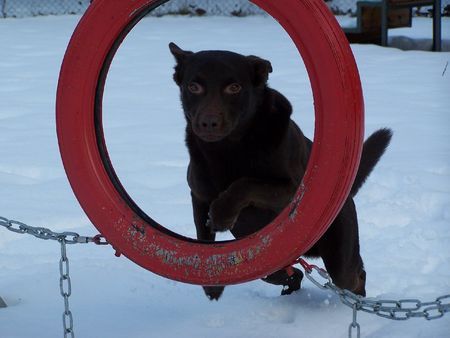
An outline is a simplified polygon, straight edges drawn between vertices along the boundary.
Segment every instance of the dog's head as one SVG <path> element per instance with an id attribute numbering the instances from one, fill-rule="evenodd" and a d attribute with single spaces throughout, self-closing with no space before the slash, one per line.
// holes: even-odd
<path id="1" fill-rule="evenodd" d="M 272 70 L 270 62 L 255 56 L 244 56 L 236 53 L 225 51 L 203 51 L 195 53 L 183 50 L 173 43 L 168 45 L 176 61 L 174 80 L 180 88 L 182 104 L 187 121 L 190 125 L 194 134 L 204 141 L 213 142 L 219 141 L 231 136 L 239 137 L 254 116 L 257 105 L 262 101 L 262 94 L 267 83 L 268 75 Z"/>

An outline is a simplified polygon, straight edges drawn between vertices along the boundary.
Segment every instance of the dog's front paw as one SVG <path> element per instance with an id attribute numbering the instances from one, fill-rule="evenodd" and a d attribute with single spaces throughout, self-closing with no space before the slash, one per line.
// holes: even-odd
<path id="1" fill-rule="evenodd" d="M 227 231 L 232 229 L 235 223 L 236 223 L 237 217 L 228 219 L 222 219 L 216 216 L 213 216 L 214 214 L 210 212 L 209 214 L 209 218 L 206 224 L 206 226 L 210 229 L 212 233 L 221 232 Z"/>
<path id="2" fill-rule="evenodd" d="M 206 295 L 211 301 L 214 300 L 218 301 L 224 290 L 224 286 L 203 286 L 204 291 Z"/>
<path id="3" fill-rule="evenodd" d="M 210 228 L 212 232 L 221 232 L 231 230 L 236 222 L 238 217 L 238 213 L 232 211 L 232 206 L 223 199 L 219 198 L 211 203 L 208 215 L 209 218 L 207 222 L 206 226 Z"/>

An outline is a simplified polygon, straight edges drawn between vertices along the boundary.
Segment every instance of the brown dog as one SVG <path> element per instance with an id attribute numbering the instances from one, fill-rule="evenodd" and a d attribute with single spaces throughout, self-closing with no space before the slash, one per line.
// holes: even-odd
<path id="1" fill-rule="evenodd" d="M 311 141 L 303 135 L 300 129 L 290 118 L 292 110 L 290 103 L 284 96 L 267 85 L 268 76 L 272 69 L 270 62 L 255 56 L 246 56 L 226 51 L 203 51 L 195 53 L 186 51 L 171 43 L 169 47 L 176 60 L 174 80 L 180 88 L 182 105 L 187 123 L 186 128 L 186 143 L 190 157 L 187 176 L 191 192 L 194 217 L 198 239 L 214 241 L 216 232 L 229 230 L 237 238 L 253 233 L 272 221 L 277 215 L 292 199 L 304 175 L 312 145 Z M 371 135 L 364 145 L 360 167 L 350 195 L 339 214 L 325 234 L 305 255 L 322 258 L 326 268 L 336 285 L 365 296 L 365 273 L 359 251 L 358 227 L 355 206 L 352 198 L 362 185 L 384 152 L 390 141 L 392 134 L 389 129 L 381 129 Z M 303 273 L 296 268 L 291 275 L 284 269 L 262 279 L 270 283 L 284 286 L 283 295 L 299 289 Z M 224 286 L 204 287 L 206 295 L 211 299 L 218 299 L 222 293 Z"/>

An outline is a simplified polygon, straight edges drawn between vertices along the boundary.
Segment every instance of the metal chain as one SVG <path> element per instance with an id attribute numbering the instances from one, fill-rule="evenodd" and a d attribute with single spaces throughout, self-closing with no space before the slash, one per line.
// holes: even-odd
<path id="1" fill-rule="evenodd" d="M 71 295 L 71 280 L 69 274 L 69 261 L 67 257 L 66 250 L 66 242 L 63 238 L 61 241 L 60 239 L 61 247 L 61 258 L 59 263 L 60 277 L 60 293 L 64 300 L 64 309 L 62 320 L 63 320 L 64 338 L 70 337 L 74 338 L 73 319 L 72 313 L 69 308 L 69 298 Z"/>
<path id="2" fill-rule="evenodd" d="M 305 271 L 306 277 L 314 284 L 320 288 L 331 290 L 339 296 L 342 303 L 353 309 L 353 320 L 349 327 L 349 338 L 353 337 L 352 334 L 356 329 L 356 337 L 360 338 L 360 326 L 357 321 L 357 311 L 361 311 L 373 314 L 385 318 L 393 320 L 406 320 L 412 318 L 424 318 L 427 320 L 433 320 L 443 317 L 445 313 L 450 312 L 450 294 L 448 294 L 438 297 L 433 301 L 424 302 L 416 299 L 387 300 L 363 297 L 352 292 L 338 287 L 333 283 L 330 276 L 327 271 L 322 268 L 309 264 L 300 257 L 295 263 L 301 264 Z M 322 282 L 311 275 L 315 272 L 322 278 Z"/>
<path id="3" fill-rule="evenodd" d="M 46 228 L 40 227 L 33 227 L 18 221 L 10 220 L 4 217 L 0 217 L 0 225 L 12 232 L 23 234 L 29 234 L 34 236 L 40 239 L 61 241 L 61 238 L 65 240 L 66 244 L 82 244 L 91 242 L 100 245 L 105 245 L 110 244 L 106 241 L 105 241 L 103 236 L 97 235 L 93 237 L 81 236 L 77 233 L 73 232 L 62 232 L 58 233 Z"/>
<path id="4" fill-rule="evenodd" d="M 423 318 L 430 320 L 441 318 L 445 313 L 450 312 L 450 294 L 444 295 L 437 298 L 433 301 L 423 302 L 418 299 L 384 300 L 380 299 L 367 298 L 357 295 L 350 291 L 337 287 L 332 281 L 330 276 L 326 270 L 315 265 L 311 265 L 301 258 L 294 262 L 301 264 L 305 271 L 307 278 L 319 288 L 331 290 L 339 296 L 342 303 L 353 309 L 353 322 L 349 325 L 348 334 L 350 338 L 356 330 L 356 337 L 360 338 L 360 325 L 357 321 L 357 312 L 361 311 L 374 314 L 381 317 L 393 320 L 406 320 L 412 318 Z M 59 263 L 60 277 L 60 292 L 64 300 L 63 324 L 64 332 L 64 338 L 70 337 L 74 338 L 73 317 L 69 307 L 69 298 L 71 294 L 71 281 L 69 273 L 69 261 L 67 257 L 66 244 L 93 243 L 100 245 L 105 245 L 109 244 L 100 234 L 93 237 L 81 236 L 77 233 L 73 232 L 54 232 L 49 229 L 41 227 L 33 227 L 20 222 L 8 219 L 0 216 L 0 225 L 13 232 L 23 234 L 29 234 L 41 239 L 49 239 L 58 241 L 61 245 L 61 258 Z M 322 279 L 322 282 L 312 276 L 315 271 Z"/>
<path id="5" fill-rule="evenodd" d="M 59 242 L 61 246 L 61 257 L 59 263 L 60 279 L 59 283 L 60 287 L 60 293 L 64 300 L 64 310 L 62 318 L 64 334 L 64 338 L 75 338 L 72 312 L 70 311 L 69 300 L 72 291 L 71 286 L 71 281 L 69 273 L 69 260 L 67 256 L 66 245 L 67 244 L 94 243 L 98 245 L 105 245 L 109 244 L 102 235 L 97 235 L 93 237 L 81 236 L 77 233 L 73 232 L 54 232 L 49 229 L 41 227 L 33 227 L 20 222 L 8 219 L 0 216 L 0 225 L 13 232 L 23 234 L 29 234 L 41 239 L 48 240 L 55 240 Z"/>

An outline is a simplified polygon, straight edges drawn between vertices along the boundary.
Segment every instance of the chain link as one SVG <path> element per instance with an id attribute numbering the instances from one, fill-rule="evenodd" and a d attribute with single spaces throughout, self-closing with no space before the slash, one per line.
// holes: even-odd
<path id="1" fill-rule="evenodd" d="M 349 325 L 348 334 L 349 338 L 351 338 L 353 335 L 354 330 L 356 330 L 356 337 L 359 338 L 360 338 L 360 325 L 357 321 L 357 316 L 358 306 L 356 302 L 352 307 L 353 309 L 353 320 L 351 324 Z"/>
<path id="2" fill-rule="evenodd" d="M 60 293 L 64 300 L 64 305 L 63 320 L 64 338 L 70 337 L 74 338 L 73 319 L 72 313 L 69 307 L 69 298 L 71 295 L 71 281 L 69 273 L 69 262 L 66 251 L 66 243 L 65 239 L 60 240 L 61 246 L 61 256 L 59 264 L 60 276 Z"/>
<path id="3" fill-rule="evenodd" d="M 41 227 L 33 227 L 23 223 L 5 218 L 0 216 L 0 226 L 4 227 L 8 230 L 15 233 L 26 234 L 32 235 L 38 238 L 46 240 L 55 240 L 59 242 L 61 246 L 61 257 L 59 263 L 60 279 L 59 283 L 60 289 L 60 293 L 64 300 L 64 310 L 62 318 L 64 334 L 64 338 L 75 338 L 72 312 L 70 311 L 69 298 L 72 292 L 71 281 L 69 271 L 69 260 L 67 256 L 66 245 L 67 244 L 94 243 L 98 245 L 105 245 L 109 244 L 102 235 L 97 235 L 93 237 L 81 236 L 77 233 L 73 232 L 54 232 L 49 229 Z"/>
<path id="4" fill-rule="evenodd" d="M 319 267 L 309 264 L 300 257 L 295 263 L 301 264 L 305 271 L 305 276 L 314 284 L 320 288 L 331 290 L 339 296 L 342 303 L 353 309 L 353 320 L 349 327 L 349 338 L 351 338 L 355 329 L 357 337 L 360 337 L 360 326 L 357 321 L 356 315 L 357 311 L 361 311 L 373 314 L 385 318 L 393 320 L 406 320 L 412 318 L 423 318 L 427 320 L 432 320 L 440 318 L 446 313 L 450 311 L 450 294 L 444 295 L 437 298 L 433 301 L 423 302 L 418 299 L 387 300 L 363 297 L 352 292 L 338 287 L 333 283 L 330 276 L 327 271 Z M 313 276 L 314 273 L 318 274 L 322 281 L 320 281 Z"/>

